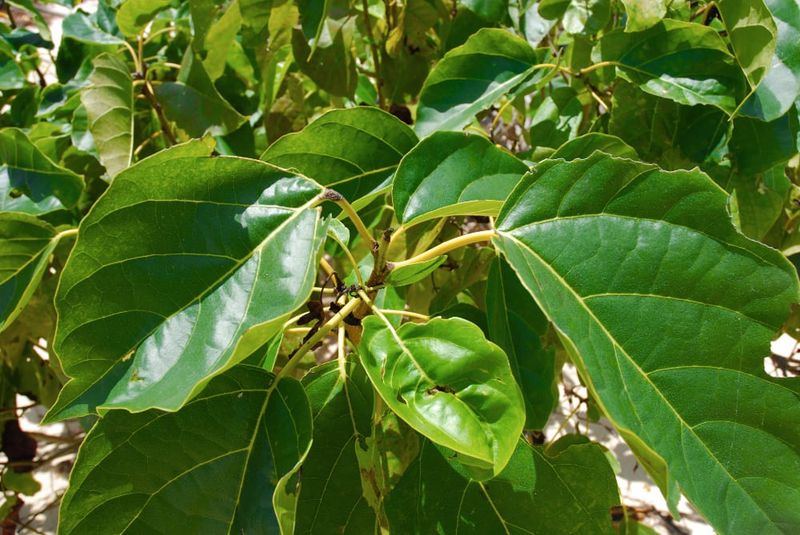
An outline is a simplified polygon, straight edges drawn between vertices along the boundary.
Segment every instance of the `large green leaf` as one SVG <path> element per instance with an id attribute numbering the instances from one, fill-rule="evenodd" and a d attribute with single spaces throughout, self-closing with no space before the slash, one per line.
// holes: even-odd
<path id="1" fill-rule="evenodd" d="M 340 193 L 350 201 L 355 201 L 372 193 L 386 185 L 387 178 L 392 175 L 401 159 L 417 142 L 417 137 L 410 128 L 397 118 L 377 108 L 367 107 L 333 110 L 324 114 L 299 132 L 287 135 L 279 139 L 264 152 L 260 159 L 284 168 L 293 169 Z"/>
<path id="2" fill-rule="evenodd" d="M 62 275 L 56 302 L 59 318 L 54 347 L 70 380 L 48 418 L 64 418 L 116 407 L 137 411 L 153 408 L 175 410 L 196 394 L 210 378 L 237 363 L 268 341 L 281 327 L 284 320 L 309 297 L 316 272 L 317 256 L 326 232 L 317 209 L 311 209 L 323 188 L 314 183 L 258 161 L 233 158 L 164 157 L 164 151 L 154 159 L 144 161 L 121 174 L 81 223 L 79 237 Z"/>
<path id="3" fill-rule="evenodd" d="M 600 151 L 610 155 L 634 159 L 638 159 L 638 155 L 635 149 L 618 137 L 597 132 L 592 132 L 573 139 L 560 146 L 551 156 L 552 159 L 561 158 L 567 160 L 589 157 L 594 151 Z"/>
<path id="4" fill-rule="evenodd" d="M 94 69 L 89 79 L 90 83 L 81 94 L 81 101 L 86 110 L 89 123 L 88 128 L 95 142 L 100 161 L 105 166 L 109 176 L 113 177 L 130 165 L 133 151 L 133 118 L 134 98 L 132 77 L 126 64 L 115 55 L 105 53 L 96 57 L 93 61 Z"/>
<path id="5" fill-rule="evenodd" d="M 49 257 L 57 243 L 57 234 L 53 227 L 33 216 L 24 213 L 2 212 L 0 216 L 0 331 L 6 328 L 20 313 L 34 292 L 48 264 Z"/>
<path id="6" fill-rule="evenodd" d="M 798 53 L 798 44 L 800 40 L 800 5 L 796 1 L 784 0 L 763 0 L 771 13 L 777 30 L 777 41 L 775 51 L 769 70 L 755 91 L 743 105 L 740 113 L 768 121 L 774 120 L 785 114 L 800 95 L 800 53 Z"/>
<path id="7" fill-rule="evenodd" d="M 485 482 L 476 481 L 462 470 L 449 464 L 431 443 L 426 440 L 419 455 L 387 498 L 386 509 L 392 534 L 451 533 L 483 535 L 488 534 L 613 534 L 610 510 L 619 500 L 615 477 L 602 448 L 584 438 L 568 436 L 551 446 L 551 451 L 531 446 L 520 440 L 508 465 L 497 477 Z"/>
<path id="8" fill-rule="evenodd" d="M 402 160 L 393 181 L 392 194 L 394 207 L 399 221 L 404 224 L 417 223 L 427 220 L 450 215 L 495 215 L 508 194 L 528 168 L 524 163 L 505 150 L 498 147 L 482 136 L 464 134 L 459 132 L 437 132 L 418 144 Z"/>
<path id="9" fill-rule="evenodd" d="M 83 179 L 73 172 L 57 165 L 38 149 L 22 131 L 16 128 L 0 128 L 0 164 L 7 174 L 10 188 L 29 197 L 35 203 L 40 203 L 52 197 L 56 198 L 68 208 L 76 204 L 83 188 Z"/>
<path id="10" fill-rule="evenodd" d="M 170 6 L 172 0 L 125 0 L 119 8 L 117 12 L 116 19 L 117 24 L 121 32 L 128 38 L 135 39 L 142 31 L 158 12 Z"/>
<path id="11" fill-rule="evenodd" d="M 764 122 L 760 120 L 747 117 L 736 117 L 733 122 L 733 132 L 729 145 L 732 159 L 739 170 L 743 173 L 751 175 L 760 173 L 780 164 L 784 164 L 794 155 L 798 153 L 798 114 L 793 106 L 784 116 L 769 122 Z"/>
<path id="12" fill-rule="evenodd" d="M 445 319 L 435 318 L 423 324 L 404 324 L 398 329 L 377 316 L 364 319 L 363 337 L 359 347 L 360 356 L 369 377 L 385 403 L 414 429 L 439 444 L 458 452 L 465 463 L 495 476 L 505 467 L 513 452 L 524 423 L 525 411 L 522 396 L 512 374 L 507 357 L 499 347 L 487 341 L 479 328 L 468 321 L 458 318 Z"/>
<path id="13" fill-rule="evenodd" d="M 233 47 L 237 36 L 242 26 L 242 18 L 238 1 L 235 0 L 228 5 L 220 18 L 212 24 L 204 38 L 205 46 L 208 52 L 203 64 L 211 80 L 216 80 L 221 77 L 224 72 L 229 54 Z"/>
<path id="14" fill-rule="evenodd" d="M 356 89 L 357 80 L 356 62 L 352 52 L 353 33 L 355 24 L 353 17 L 345 17 L 338 20 L 328 18 L 323 20 L 321 30 L 321 39 L 325 41 L 325 46 L 318 45 L 316 40 L 309 44 L 302 30 L 296 28 L 291 35 L 292 50 L 297 67 L 310 78 L 322 89 L 334 95 L 352 98 Z"/>
<path id="15" fill-rule="evenodd" d="M 119 45 L 125 43 L 124 39 L 110 33 L 99 27 L 95 21 L 81 11 L 77 11 L 63 19 L 62 28 L 64 38 L 70 38 L 83 43 L 103 45 Z"/>
<path id="16" fill-rule="evenodd" d="M 168 119 L 172 120 L 192 137 L 199 137 L 207 133 L 214 135 L 223 135 L 236 131 L 246 119 L 233 108 L 221 95 L 214 85 L 199 58 L 189 51 L 183 61 L 178 81 L 161 83 L 155 89 L 156 96 L 163 107 Z"/>
<path id="17" fill-rule="evenodd" d="M 370 435 L 373 404 L 373 389 L 358 361 L 351 361 L 345 368 L 348 377 L 342 377 L 338 362 L 333 361 L 315 368 L 304 378 L 303 383 L 311 404 L 314 426 L 312 445 L 299 470 L 295 527 L 293 533 L 337 533 L 358 535 L 375 532 L 376 516 L 365 497 L 362 489 L 358 450 L 366 450 L 366 438 Z"/>
<path id="18" fill-rule="evenodd" d="M 468 124 L 475 114 L 489 107 L 502 96 L 510 92 L 533 75 L 539 64 L 536 52 L 525 40 L 501 29 L 481 29 L 460 46 L 449 51 L 434 68 L 426 80 L 420 96 L 415 129 L 420 136 L 425 136 L 437 130 L 457 130 Z"/>
<path id="19" fill-rule="evenodd" d="M 619 29 L 606 34 L 601 40 L 595 52 L 598 60 L 610 62 L 616 66 L 620 76 L 636 84 L 645 91 L 656 96 L 670 99 L 685 105 L 707 104 L 715 106 L 730 114 L 735 110 L 739 101 L 743 98 L 746 83 L 744 75 L 729 52 L 725 43 L 714 29 L 698 24 L 667 19 L 644 31 L 627 33 Z"/>
<path id="20" fill-rule="evenodd" d="M 495 242 L 559 332 L 600 407 L 628 439 L 638 437 L 637 452 L 649 451 L 648 462 L 663 459 L 673 480 L 720 533 L 781 533 L 800 526 L 800 425 L 800 401 L 788 382 L 767 377 L 763 369 L 763 357 L 769 354 L 769 342 L 798 296 L 797 273 L 779 252 L 739 235 L 728 218 L 726 193 L 698 170 L 665 172 L 653 166 L 597 154 L 584 160 L 543 162 L 514 190 L 498 218 Z"/>
<path id="21" fill-rule="evenodd" d="M 486 293 L 486 309 L 489 338 L 500 346 L 507 354 L 513 371 L 522 392 L 525 403 L 527 429 L 543 429 L 558 400 L 554 352 L 543 348 L 539 338 L 545 334 L 548 323 L 544 315 L 522 285 L 507 262 L 498 257 L 492 264 L 488 277 Z"/>
<path id="22" fill-rule="evenodd" d="M 756 87 L 770 68 L 776 45 L 775 39 L 777 30 L 771 14 L 762 0 L 721 0 L 715 3 L 724 23 L 736 58 L 752 87 Z"/>
<path id="23" fill-rule="evenodd" d="M 292 469 L 304 454 L 311 440 L 311 415 L 308 402 L 300 382 L 287 378 L 272 386 L 273 376 L 259 368 L 241 365 L 214 379 L 200 395 L 177 412 L 148 411 L 137 414 L 114 410 L 99 421 L 85 438 L 70 478 L 70 485 L 61 505 L 59 534 L 175 533 L 232 534 L 273 534 L 279 531 L 271 500 L 277 479 Z"/>

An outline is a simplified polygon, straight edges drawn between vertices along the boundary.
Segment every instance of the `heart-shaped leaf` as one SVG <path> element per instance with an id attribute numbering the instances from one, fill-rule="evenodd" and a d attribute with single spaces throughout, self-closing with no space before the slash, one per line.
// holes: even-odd
<path id="1" fill-rule="evenodd" d="M 393 181 L 392 194 L 395 211 L 400 222 L 404 224 L 413 224 L 439 217 L 455 215 L 496 215 L 502 203 L 521 177 L 528 169 L 524 163 L 510 153 L 496 146 L 483 136 L 465 135 L 459 132 L 437 132 L 418 144 L 402 160 Z"/>
<path id="2" fill-rule="evenodd" d="M 325 113 L 301 131 L 281 137 L 265 151 L 261 159 L 283 168 L 295 170 L 340 193 L 351 202 L 369 196 L 387 185 L 386 181 L 394 172 L 401 159 L 418 141 L 413 131 L 399 119 L 377 108 L 360 107 L 351 109 L 333 110 Z"/>
<path id="3" fill-rule="evenodd" d="M 699 170 L 666 172 L 649 165 L 596 153 L 585 160 L 542 162 L 512 193 L 497 220 L 496 244 L 555 326 L 602 410 L 625 435 L 638 437 L 637 449 L 663 460 L 672 479 L 720 533 L 781 532 L 800 523 L 800 469 L 800 424 L 800 404 L 791 382 L 768 378 L 763 369 L 763 357 L 769 354 L 769 342 L 798 296 L 797 273 L 779 252 L 739 235 L 729 220 L 726 194 Z"/>
<path id="4" fill-rule="evenodd" d="M 284 320 L 308 298 L 313 284 L 318 254 L 326 232 L 317 209 L 312 208 L 323 188 L 308 179 L 295 176 L 259 161 L 231 158 L 164 157 L 167 152 L 130 168 L 119 176 L 82 222 L 78 239 L 63 272 L 56 300 L 59 317 L 54 347 L 70 380 L 48 416 L 52 420 L 114 407 L 137 411 L 152 408 L 175 410 L 196 394 L 211 377 L 224 371 L 266 343 L 281 327 Z"/>
<path id="5" fill-rule="evenodd" d="M 270 534 L 278 532 L 278 523 L 271 503 L 276 480 L 292 469 L 305 453 L 310 443 L 312 422 L 308 401 L 300 383 L 292 379 L 284 379 L 272 387 L 273 376 L 259 368 L 242 365 L 214 379 L 200 395 L 177 412 L 167 413 L 155 410 L 132 414 L 122 411 L 112 411 L 94 426 L 83 443 L 61 506 L 59 535 L 90 533 L 99 535 L 132 532 L 227 534 L 231 533 Z"/>
<path id="6" fill-rule="evenodd" d="M 463 462 L 480 470 L 488 470 L 493 476 L 502 471 L 513 453 L 524 423 L 525 416 L 522 396 L 512 374 L 507 357 L 499 347 L 487 341 L 478 326 L 459 318 L 444 319 L 436 318 L 422 324 L 405 324 L 397 329 L 382 318 L 370 316 L 363 321 L 364 330 L 359 349 L 361 360 L 374 386 L 387 405 L 413 428 L 436 443 L 458 452 Z"/>

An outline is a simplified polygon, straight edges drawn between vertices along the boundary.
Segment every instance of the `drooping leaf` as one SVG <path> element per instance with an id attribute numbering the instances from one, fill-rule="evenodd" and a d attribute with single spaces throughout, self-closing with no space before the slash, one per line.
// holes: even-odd
<path id="1" fill-rule="evenodd" d="M 184 59 L 178 81 L 161 83 L 155 89 L 155 93 L 167 116 L 192 137 L 200 137 L 206 133 L 220 136 L 236 131 L 246 119 L 233 108 L 219 93 L 199 59 L 189 50 Z"/>
<path id="2" fill-rule="evenodd" d="M 89 122 L 88 126 L 96 145 L 100 161 L 106 168 L 110 177 L 114 177 L 120 172 L 130 166 L 133 152 L 133 118 L 134 98 L 132 77 L 125 63 L 115 55 L 105 53 L 98 56 L 93 60 L 94 69 L 90 77 L 90 85 L 81 93 L 81 101 L 86 110 Z"/>
<path id="3" fill-rule="evenodd" d="M 310 445 L 312 424 L 309 404 L 300 382 L 285 378 L 272 387 L 273 375 L 255 367 L 241 365 L 214 379 L 200 395 L 177 412 L 148 411 L 136 414 L 113 410 L 95 425 L 84 441 L 61 506 L 59 534 L 66 535 L 90 532 L 100 535 L 127 532 L 199 533 L 224 535 L 229 533 L 270 534 L 279 532 L 271 500 L 277 479 L 294 467 Z"/>
<path id="4" fill-rule="evenodd" d="M 134 40 L 153 18 L 157 13 L 170 6 L 172 0 L 125 0 L 120 6 L 116 16 L 116 21 L 120 31 L 127 37 Z"/>
<path id="5" fill-rule="evenodd" d="M 59 318 L 54 347 L 68 376 L 72 377 L 47 417 L 57 419 L 118 407 L 135 411 L 151 408 L 178 409 L 212 378 L 264 345 L 311 293 L 318 253 L 326 232 L 317 209 L 311 209 L 322 189 L 317 184 L 257 161 L 232 158 L 165 157 L 167 150 L 121 173 L 81 224 L 79 237 L 62 275 L 56 302 Z M 108 236 L 121 237 L 109 243 Z"/>
<path id="6" fill-rule="evenodd" d="M 620 502 L 614 475 L 601 447 L 581 437 L 568 437 L 552 445 L 552 453 L 537 447 L 532 447 L 520 439 L 508 465 L 496 478 L 483 482 L 471 479 L 468 474 L 449 464 L 429 441 L 425 441 L 419 455 L 387 498 L 386 509 L 392 534 L 452 533 L 481 535 L 491 533 L 544 533 L 556 535 L 586 533 L 610 535 L 616 533 L 611 524 L 610 508 Z"/>
<path id="7" fill-rule="evenodd" d="M 525 401 L 527 429 L 543 429 L 558 400 L 554 352 L 543 348 L 540 339 L 545 333 L 547 326 L 547 319 L 519 281 L 512 269 L 505 261 L 498 257 L 489 271 L 486 294 L 486 308 L 489 339 L 496 343 L 506 352 Z"/>
<path id="8" fill-rule="evenodd" d="M 415 130 L 422 138 L 438 130 L 457 130 L 468 124 L 475 114 L 489 107 L 502 96 L 510 92 L 537 72 L 539 60 L 536 51 L 524 40 L 500 29 L 481 29 L 460 46 L 449 51 L 433 69 L 423 85 L 417 110 Z"/>
<path id="9" fill-rule="evenodd" d="M 416 282 L 423 279 L 428 276 L 442 265 L 446 261 L 447 257 L 443 255 L 425 261 L 419 262 L 391 269 L 387 277 L 385 282 L 392 286 L 405 286 Z"/>
<path id="10" fill-rule="evenodd" d="M 743 105 L 740 114 L 754 117 L 767 121 L 772 121 L 784 115 L 800 95 L 800 55 L 797 51 L 797 44 L 800 40 L 800 6 L 797 2 L 781 0 L 764 0 L 773 18 L 777 32 L 777 42 L 769 70 L 755 91 Z"/>
<path id="11" fill-rule="evenodd" d="M 314 426 L 312 445 L 299 470 L 295 527 L 294 533 L 309 533 L 332 532 L 355 535 L 375 532 L 376 516 L 362 492 L 361 469 L 357 452 L 366 449 L 365 439 L 371 434 L 373 390 L 365 373 L 357 361 L 351 361 L 345 368 L 348 377 L 342 377 L 338 363 L 334 361 L 315 368 L 304 378 L 303 383 L 311 404 Z"/>
<path id="12" fill-rule="evenodd" d="M 622 0 L 624 5 L 627 17 L 625 27 L 625 31 L 632 32 L 644 30 L 652 26 L 662 20 L 665 16 L 667 12 L 667 6 L 670 2 L 666 0 Z"/>
<path id="13" fill-rule="evenodd" d="M 752 87 L 756 87 L 770 68 L 776 45 L 776 36 L 777 30 L 771 14 L 762 0 L 749 0 L 745 2 L 733 0 L 720 0 L 716 5 L 724 24 L 736 58 Z"/>
<path id="14" fill-rule="evenodd" d="M 638 159 L 638 155 L 635 149 L 616 136 L 596 132 L 592 132 L 568 141 L 559 147 L 551 156 L 552 159 L 561 158 L 567 160 L 571 160 L 589 157 L 594 151 L 600 151 L 610 155 L 634 159 Z"/>
<path id="15" fill-rule="evenodd" d="M 531 142 L 534 146 L 557 148 L 570 139 L 576 136 L 583 117 L 583 107 L 577 97 L 577 92 L 571 86 L 554 88 L 538 107 L 532 119 L 532 123 L 530 132 Z"/>
<path id="16" fill-rule="evenodd" d="M 656 163 L 665 169 L 690 168 L 702 163 L 727 141 L 731 123 L 723 112 L 712 106 L 683 106 L 668 99 L 655 97 L 627 83 L 620 83 L 615 90 L 608 128 L 609 133 L 619 137 L 636 150 L 640 157 L 645 161 Z"/>
<path id="17" fill-rule="evenodd" d="M 645 92 L 686 105 L 706 104 L 715 106 L 729 114 L 733 112 L 743 97 L 746 83 L 744 75 L 727 49 L 726 44 L 714 29 L 700 24 L 667 19 L 644 31 L 628 33 L 618 29 L 604 35 L 595 51 L 598 60 L 612 62 L 617 68 L 618 75 L 637 85 Z"/>
<path id="18" fill-rule="evenodd" d="M 368 107 L 359 107 L 348 109 L 332 110 L 322 115 L 300 132 L 284 136 L 269 147 L 260 158 L 282 168 L 293 169 L 340 193 L 351 202 L 371 194 L 385 186 L 387 178 L 392 175 L 401 159 L 417 142 L 417 137 L 410 128 L 397 118 L 376 108 Z"/>
<path id="19" fill-rule="evenodd" d="M 738 234 L 728 217 L 726 193 L 698 170 L 665 172 L 656 167 L 597 154 L 584 160 L 543 162 L 513 191 L 497 220 L 497 245 L 556 328 L 600 407 L 639 452 L 649 451 L 645 464 L 650 470 L 653 461 L 665 463 L 669 475 L 715 528 L 723 533 L 780 532 L 800 522 L 797 507 L 800 472 L 777 467 L 800 467 L 800 428 L 786 422 L 800 422 L 800 400 L 787 382 L 767 377 L 762 366 L 771 338 L 798 297 L 797 275 L 790 263 L 776 251 Z M 762 463 L 765 455 L 775 463 Z"/>
<path id="20" fill-rule="evenodd" d="M 365 318 L 363 336 L 359 348 L 360 358 L 374 386 L 389 408 L 416 430 L 436 443 L 458 452 L 463 462 L 491 476 L 499 473 L 505 467 L 513 452 L 524 423 L 524 408 L 522 396 L 512 374 L 507 357 L 500 348 L 486 340 L 478 327 L 460 318 L 443 319 L 435 318 L 423 324 L 406 324 L 396 328 L 376 316 Z"/>
<path id="21" fill-rule="evenodd" d="M 24 194 L 35 203 L 42 203 L 53 197 L 57 198 L 65 207 L 71 207 L 76 204 L 83 188 L 83 179 L 78 175 L 53 163 L 47 156 L 38 149 L 22 131 L 16 128 L 0 128 L 0 164 L 7 175 L 10 188 L 18 194 Z"/>
<path id="22" fill-rule="evenodd" d="M 33 216 L 24 213 L 2 212 L 0 216 L 0 331 L 4 330 L 19 314 L 25 306 L 35 290 L 48 264 L 49 257 L 57 243 L 56 231 L 52 226 Z"/>
<path id="23" fill-rule="evenodd" d="M 484 137 L 456 132 L 437 132 L 421 142 L 404 157 L 393 180 L 392 193 L 394 207 L 399 221 L 404 224 L 416 223 L 435 218 L 452 215 L 494 215 L 527 168 L 525 164 L 508 152 L 494 145 Z"/>
<path id="24" fill-rule="evenodd" d="M 754 175 L 765 171 L 777 165 L 786 163 L 790 158 L 798 152 L 798 114 L 793 106 L 785 115 L 771 122 L 764 122 L 760 120 L 747 117 L 736 117 L 733 122 L 733 133 L 729 145 L 733 162 L 741 172 L 748 175 Z"/>

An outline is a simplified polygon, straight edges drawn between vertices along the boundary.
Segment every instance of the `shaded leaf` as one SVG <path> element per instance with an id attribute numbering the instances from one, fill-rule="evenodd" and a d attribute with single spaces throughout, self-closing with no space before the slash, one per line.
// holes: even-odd
<path id="1" fill-rule="evenodd" d="M 749 0 L 745 2 L 733 0 L 721 0 L 715 4 L 722 18 L 724 24 L 736 58 L 752 87 L 756 87 L 770 68 L 776 45 L 776 36 L 777 30 L 769 10 L 762 0 Z"/>
<path id="2" fill-rule="evenodd" d="M 591 35 L 597 33 L 604 28 L 610 19 L 611 11 L 611 4 L 610 0 L 571 0 L 565 10 L 562 17 L 562 23 L 565 30 L 570 34 Z"/>
<path id="3" fill-rule="evenodd" d="M 298 68 L 312 80 L 322 89 L 333 95 L 352 98 L 355 92 L 358 79 L 356 69 L 356 63 L 351 50 L 352 34 L 355 23 L 353 17 L 346 17 L 340 20 L 326 19 L 323 24 L 323 36 L 328 46 L 310 46 L 301 30 L 297 29 L 293 30 L 291 42 L 294 60 Z"/>
<path id="4" fill-rule="evenodd" d="M 592 132 L 568 141 L 559 147 L 551 156 L 552 159 L 562 158 L 566 160 L 571 160 L 589 157 L 594 151 L 600 151 L 613 156 L 623 157 L 633 159 L 638 159 L 638 155 L 635 149 L 616 136 L 596 132 Z"/>
<path id="5" fill-rule="evenodd" d="M 105 45 L 119 45 L 124 43 L 124 39 L 107 32 L 99 27 L 96 22 L 83 12 L 78 11 L 62 19 L 62 29 L 64 38 L 70 38 L 83 43 Z"/>
<path id="6" fill-rule="evenodd" d="M 387 277 L 385 282 L 390 285 L 395 286 L 404 286 L 412 284 L 427 277 L 446 261 L 447 257 L 443 255 L 421 262 L 419 262 L 396 268 L 392 268 Z"/>
<path id="7" fill-rule="evenodd" d="M 135 411 L 151 408 L 178 409 L 213 377 L 250 355 L 278 332 L 289 315 L 307 300 L 313 286 L 318 254 L 326 232 L 317 209 L 311 209 L 322 189 L 317 184 L 251 159 L 178 157 L 167 159 L 171 151 L 164 151 L 120 174 L 82 222 L 76 245 L 65 267 L 56 298 L 59 319 L 54 345 L 67 375 L 72 377 L 47 417 L 52 420 L 120 407 Z M 111 246 L 108 235 L 119 236 Z"/>
<path id="8" fill-rule="evenodd" d="M 557 148 L 570 139 L 576 136 L 583 117 L 583 107 L 577 97 L 577 92 L 571 86 L 554 88 L 537 108 L 532 120 L 530 135 L 531 143 L 535 146 Z"/>
<path id="9" fill-rule="evenodd" d="M 747 117 L 738 117 L 733 120 L 733 132 L 729 145 L 732 159 L 739 170 L 744 174 L 753 175 L 767 170 L 777 165 L 786 163 L 790 158 L 798 152 L 798 115 L 793 106 L 785 115 L 771 122 L 764 122 L 760 120 Z"/>
<path id="10" fill-rule="evenodd" d="M 445 319 L 435 318 L 423 324 L 403 324 L 397 329 L 378 317 L 370 316 L 363 321 L 364 330 L 359 349 L 360 358 L 373 384 L 387 406 L 417 431 L 439 444 L 458 452 L 465 463 L 492 476 L 502 471 L 512 454 L 524 423 L 524 409 L 522 397 L 514 379 L 506 356 L 500 348 L 486 340 L 478 327 L 460 318 Z"/>
<path id="11" fill-rule="evenodd" d="M 647 451 L 646 468 L 665 462 L 671 478 L 717 530 L 724 533 L 779 532 L 800 524 L 796 503 L 800 472 L 784 467 L 800 467 L 800 427 L 786 423 L 800 421 L 800 402 L 788 383 L 765 375 L 762 356 L 769 354 L 769 342 L 798 296 L 797 273 L 780 253 L 738 234 L 728 216 L 726 194 L 698 170 L 665 172 L 648 165 L 598 154 L 585 160 L 543 162 L 518 185 L 498 217 L 496 244 L 557 329 L 591 392 L 604 412 L 639 454 Z"/>
<path id="12" fill-rule="evenodd" d="M 238 366 L 213 380 L 203 392 L 179 411 L 170 413 L 153 410 L 135 414 L 115 410 L 99 421 L 87 435 L 70 478 L 70 485 L 61 505 L 59 533 L 63 535 L 91 532 L 99 535 L 141 530 L 146 532 L 225 534 L 233 533 L 262 534 L 277 533 L 278 527 L 270 498 L 277 479 L 293 468 L 306 451 L 311 439 L 311 415 L 308 401 L 300 383 L 292 379 L 284 379 L 276 386 L 271 386 L 274 376 L 256 367 Z"/>
<path id="13" fill-rule="evenodd" d="M 235 44 L 236 37 L 242 26 L 242 19 L 238 1 L 235 0 L 229 4 L 220 18 L 210 26 L 204 40 L 208 52 L 203 64 L 208 75 L 211 80 L 217 80 L 224 72 L 229 53 Z"/>
<path id="14" fill-rule="evenodd" d="M 170 6 L 172 0 L 125 0 L 120 6 L 117 12 L 116 19 L 117 24 L 121 32 L 128 38 L 135 39 L 140 33 L 154 17 L 157 13 Z"/>
<path id="15" fill-rule="evenodd" d="M 452 215 L 495 215 L 508 194 L 527 170 L 527 166 L 509 152 L 494 145 L 483 136 L 465 135 L 459 132 L 437 132 L 421 142 L 404 157 L 393 180 L 392 193 L 394 207 L 399 221 L 404 224 L 416 223 L 435 218 Z"/>
<path id="16" fill-rule="evenodd" d="M 89 122 L 88 127 L 94 140 L 100 160 L 112 178 L 131 164 L 133 149 L 133 113 L 134 103 L 133 82 L 127 66 L 117 56 L 110 54 L 101 54 L 93 60 L 94 69 L 89 79 L 91 84 L 81 93 L 81 101 L 86 110 Z"/>

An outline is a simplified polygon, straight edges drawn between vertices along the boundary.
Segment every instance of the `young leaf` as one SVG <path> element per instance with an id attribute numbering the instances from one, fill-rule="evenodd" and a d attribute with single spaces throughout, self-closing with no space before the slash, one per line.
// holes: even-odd
<path id="1" fill-rule="evenodd" d="M 492 533 L 544 533 L 558 535 L 571 535 L 577 533 L 616 534 L 611 524 L 610 508 L 620 503 L 616 481 L 602 447 L 583 438 L 569 436 L 552 445 L 552 453 L 519 440 L 509 463 L 497 477 L 485 482 L 477 481 L 445 460 L 442 452 L 426 440 L 419 455 L 386 499 L 386 510 L 392 534 L 451 533 L 482 535 Z"/>
<path id="2" fill-rule="evenodd" d="M 463 45 L 449 51 L 433 69 L 426 80 L 420 95 L 415 129 L 422 138 L 438 130 L 459 130 L 469 122 L 475 114 L 489 107 L 502 96 L 510 92 L 533 75 L 539 64 L 536 52 L 526 41 L 502 29 L 482 29 L 471 36 Z"/>
<path id="3" fill-rule="evenodd" d="M 116 22 L 121 32 L 127 37 L 135 40 L 157 13 L 170 6 L 171 0 L 125 0 L 120 6 L 116 16 Z"/>
<path id="4" fill-rule="evenodd" d="M 83 189 L 83 178 L 67 169 L 58 166 L 36 147 L 22 131 L 16 128 L 0 128 L 0 161 L 7 175 L 11 189 L 24 194 L 35 203 L 41 203 L 52 197 L 56 198 L 67 207 L 75 206 Z"/>
<path id="5" fill-rule="evenodd" d="M 744 93 L 746 82 L 743 74 L 728 51 L 725 43 L 714 29 L 698 24 L 667 19 L 644 31 L 631 33 L 616 30 L 604 35 L 595 51 L 599 60 L 610 62 L 617 66 L 619 76 L 639 86 L 643 91 L 687 105 L 706 104 L 715 106 L 730 114 L 735 110 Z"/>
<path id="6" fill-rule="evenodd" d="M 478 327 L 461 318 L 433 319 L 424 324 L 404 324 L 398 330 L 380 318 L 371 316 L 363 320 L 364 332 L 359 348 L 361 360 L 374 386 L 387 405 L 413 428 L 436 443 L 458 452 L 463 462 L 495 476 L 505 467 L 513 452 L 524 423 L 524 405 L 506 356 L 500 348 L 486 340 Z"/>
<path id="7" fill-rule="evenodd" d="M 302 381 L 310 401 L 314 424 L 313 441 L 308 454 L 299 468 L 295 528 L 294 533 L 309 533 L 328 532 L 360 534 L 375 532 L 376 515 L 364 496 L 357 450 L 366 448 L 365 440 L 371 433 L 371 422 L 373 399 L 373 389 L 358 361 L 351 361 L 346 367 L 347 377 L 342 377 L 338 362 L 333 361 L 314 368 Z"/>
<path id="8" fill-rule="evenodd" d="M 48 416 L 52 420 L 118 407 L 134 411 L 156 408 L 176 410 L 201 389 L 211 377 L 236 364 L 268 341 L 310 294 L 325 230 L 317 209 L 311 209 L 323 188 L 307 179 L 297 177 L 258 161 L 232 158 L 163 157 L 145 161 L 122 173 L 81 223 L 79 238 L 64 270 L 56 298 L 59 317 L 54 346 L 66 373 L 71 377 Z"/>
<path id="9" fill-rule="evenodd" d="M 437 132 L 418 144 L 402 160 L 393 181 L 392 193 L 394 206 L 399 221 L 404 224 L 411 224 L 449 215 L 495 215 L 508 194 L 527 170 L 527 166 L 510 153 L 494 145 L 484 137 L 456 132 Z"/>
<path id="10" fill-rule="evenodd" d="M 486 310 L 489 339 L 496 343 L 505 351 L 524 398 L 526 411 L 526 429 L 543 429 L 558 400 L 554 351 L 543 349 L 540 339 L 547 329 L 547 319 L 524 288 L 507 262 L 498 257 L 493 263 L 489 272 L 486 293 Z"/>
<path id="11" fill-rule="evenodd" d="M 89 79 L 91 84 L 81 93 L 81 101 L 86 110 L 89 122 L 89 130 L 94 138 L 100 160 L 112 178 L 131 165 L 133 146 L 133 82 L 128 68 L 124 62 L 115 55 L 105 53 L 96 57 L 93 61 L 94 69 Z"/>
<path id="12" fill-rule="evenodd" d="M 800 422 L 800 402 L 788 383 L 767 377 L 763 369 L 763 356 L 769 352 L 769 342 L 798 296 L 797 273 L 779 252 L 739 235 L 729 220 L 726 194 L 699 170 L 664 172 L 655 167 L 598 153 L 584 160 L 543 162 L 513 191 L 497 220 L 496 244 L 557 329 L 593 395 L 607 416 L 625 435 L 638 437 L 637 449 L 664 461 L 671 477 L 716 529 L 723 533 L 778 532 L 800 521 L 797 507 L 800 472 L 779 467 L 800 466 L 800 427 L 786 422 Z"/>
<path id="13" fill-rule="evenodd" d="M 18 316 L 37 287 L 47 265 L 49 257 L 57 243 L 57 234 L 52 226 L 31 215 L 20 213 L 5 212 L 0 214 L 0 332 L 4 329 Z"/>
<path id="14" fill-rule="evenodd" d="M 300 383 L 292 379 L 284 379 L 274 388 L 269 385 L 275 377 L 256 367 L 238 366 L 213 380 L 203 392 L 178 412 L 168 413 L 155 410 L 134 414 L 113 410 L 94 426 L 84 441 L 61 506 L 59 534 L 66 535 L 90 532 L 98 535 L 139 531 L 150 532 L 224 534 L 230 533 L 269 534 L 279 531 L 271 500 L 276 480 L 295 466 L 310 445 L 312 421 L 308 401 Z"/>
<path id="15" fill-rule="evenodd" d="M 347 199 L 352 202 L 376 192 L 386 185 L 386 179 L 393 174 L 402 157 L 418 142 L 417 137 L 410 128 L 397 118 L 377 108 L 367 107 L 359 107 L 348 109 L 333 110 L 324 114 L 299 132 L 287 135 L 279 139 L 264 152 L 260 159 L 280 167 L 295 170 L 340 193 Z"/>

